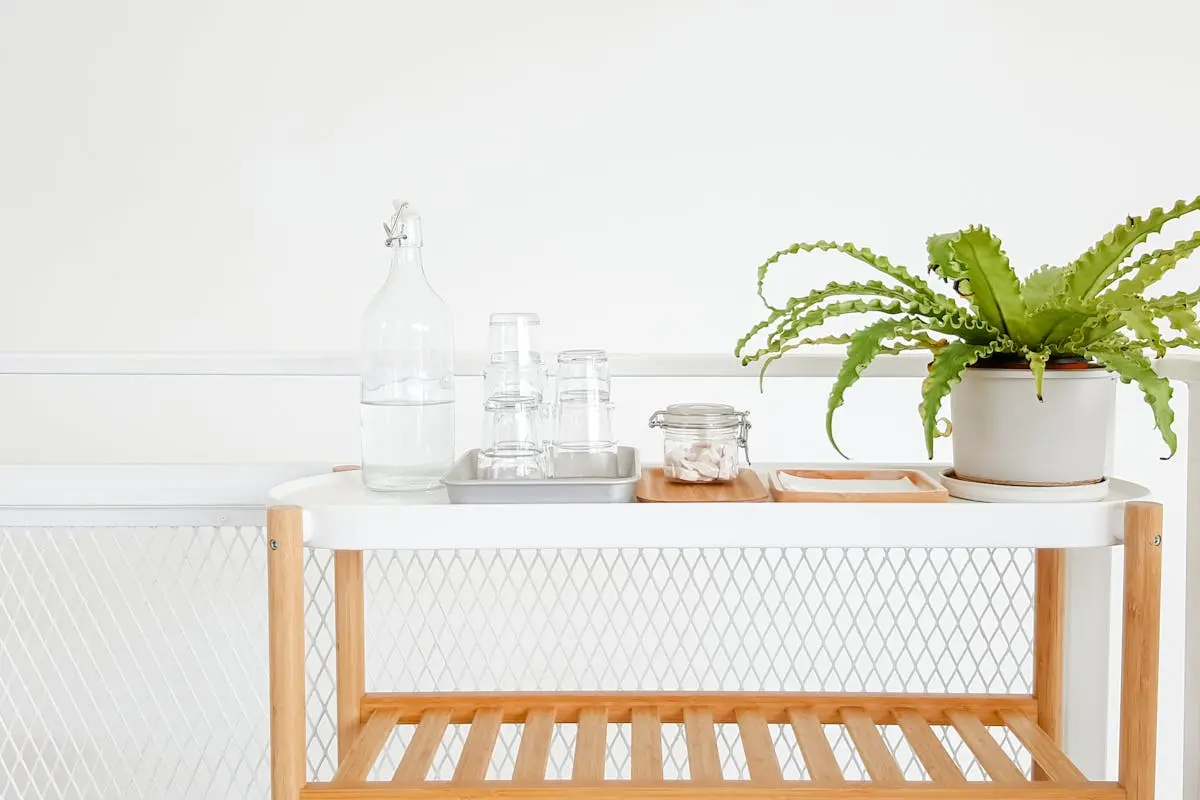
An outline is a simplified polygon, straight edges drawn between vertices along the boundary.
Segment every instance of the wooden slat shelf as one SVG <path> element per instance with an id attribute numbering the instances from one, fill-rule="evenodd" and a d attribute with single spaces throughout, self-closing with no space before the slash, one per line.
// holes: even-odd
<path id="1" fill-rule="evenodd" d="M 630 723 L 634 709 L 655 709 L 659 723 L 685 723 L 685 709 L 698 706 L 711 710 L 714 723 L 736 723 L 739 709 L 755 708 L 768 724 L 791 724 L 793 709 L 813 714 L 820 724 L 840 724 L 842 708 L 858 707 L 877 724 L 896 724 L 896 708 L 917 713 L 933 725 L 952 725 L 948 711 L 967 711 L 986 726 L 1002 726 L 1001 711 L 1014 710 L 1033 717 L 1037 712 L 1036 700 L 1030 695 L 987 695 L 748 692 L 744 693 L 670 692 L 626 693 L 586 692 L 554 693 L 516 692 L 489 693 L 367 693 L 359 704 L 363 723 L 379 710 L 399 710 L 398 724 L 417 724 L 428 710 L 450 710 L 450 724 L 471 724 L 476 708 L 486 705 L 500 709 L 503 723 L 522 723 L 530 709 L 541 707 L 554 708 L 558 723 L 577 723 L 584 708 L 606 707 L 608 723 Z"/>
<path id="2" fill-rule="evenodd" d="M 928 800 L 1010 800 L 1015 796 L 1021 800 L 1121 800 L 1128 797 L 1124 788 L 1114 782 L 1095 782 L 1084 784 L 1033 783 L 1015 794 L 1009 786 L 983 783 L 960 787 L 940 787 L 917 783 L 900 786 L 879 786 L 862 782 L 833 787 L 804 782 L 788 782 L 775 786 L 740 785 L 735 782 L 708 785 L 677 781 L 646 787 L 626 781 L 613 781 L 589 786 L 561 781 L 548 781 L 536 786 L 522 786 L 510 783 L 490 782 L 471 785 L 431 782 L 421 787 L 395 788 L 387 784 L 365 783 L 336 787 L 329 784 L 309 784 L 299 795 L 304 800 L 476 800 L 618 800 L 771 800 Z"/>
<path id="3" fill-rule="evenodd" d="M 593 800 L 628 798 L 782 798 L 814 796 L 871 799 L 930 797 L 1108 798 L 1125 796 L 1115 784 L 1089 782 L 1036 722 L 1037 706 L 1030 696 L 713 693 L 447 693 L 366 695 L 363 699 L 361 730 L 332 782 L 307 784 L 301 798 L 505 798 L 563 797 Z M 427 781 L 430 762 L 450 722 L 471 725 L 451 781 Z M 605 780 L 609 725 L 633 721 L 632 780 Z M 663 781 L 661 727 L 663 722 L 684 724 L 689 780 Z M 414 726 L 415 732 L 392 781 L 372 782 L 364 780 L 397 724 Z M 512 780 L 486 780 L 500 724 L 524 724 Z M 969 782 L 930 725 L 954 725 L 992 779 Z M 789 724 L 796 728 L 799 760 L 806 764 L 810 781 L 785 781 L 770 724 Z M 555 725 L 576 725 L 575 745 L 565 781 L 546 781 L 545 772 L 552 731 Z M 717 724 L 737 724 L 749 779 L 731 781 L 724 776 L 717 741 Z M 843 727 L 871 779 L 848 782 L 834 759 L 825 725 Z M 997 743 L 989 727 L 1005 727 L 1024 743 L 1048 779 L 1031 782 Z M 909 781 L 877 726 L 897 726 L 927 771 L 928 780 Z"/>

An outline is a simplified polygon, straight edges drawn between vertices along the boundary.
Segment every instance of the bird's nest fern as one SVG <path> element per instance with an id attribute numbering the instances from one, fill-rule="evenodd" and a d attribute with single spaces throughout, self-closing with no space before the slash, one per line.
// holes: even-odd
<path id="1" fill-rule="evenodd" d="M 745 364 L 760 363 L 760 380 L 773 362 L 803 345 L 846 345 L 846 356 L 828 400 L 826 430 L 836 449 L 832 421 L 847 392 L 878 355 L 925 349 L 933 355 L 922 389 L 920 411 L 927 450 L 932 458 L 942 402 L 967 369 L 982 358 L 1006 354 L 1026 360 L 1033 378 L 1033 390 L 1041 398 L 1045 370 L 1053 357 L 1082 357 L 1140 387 L 1171 455 L 1177 446 L 1169 382 L 1155 372 L 1149 355 L 1160 356 L 1175 347 L 1200 347 L 1199 291 L 1149 297 L 1144 295 L 1165 274 L 1200 247 L 1200 230 L 1166 249 L 1156 249 L 1132 260 L 1133 251 L 1168 223 L 1200 209 L 1199 197 L 1138 217 L 1128 217 L 1079 258 L 1064 266 L 1043 266 L 1021 280 L 1011 266 L 998 238 L 981 225 L 928 238 L 929 272 L 954 287 L 953 295 L 942 294 L 912 270 L 854 244 L 824 241 L 794 244 L 775 253 L 758 268 L 757 291 L 769 314 L 737 342 L 735 353 Z M 771 267 L 786 257 L 815 251 L 838 251 L 870 267 L 888 280 L 834 282 L 777 306 L 768 301 L 764 286 Z M 814 331 L 835 318 L 866 315 L 863 326 L 852 332 L 813 336 Z"/>

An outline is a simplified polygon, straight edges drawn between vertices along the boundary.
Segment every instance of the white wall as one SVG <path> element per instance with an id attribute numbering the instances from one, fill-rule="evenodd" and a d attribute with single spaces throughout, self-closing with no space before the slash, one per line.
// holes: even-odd
<path id="1" fill-rule="evenodd" d="M 1004 237 L 1014 261 L 1027 268 L 1071 258 L 1124 216 L 1197 192 L 1195 83 L 1200 67 L 1194 40 L 1200 9 L 1193 1 L 961 2 L 511 2 L 79 2 L 6 0 L 0 7 L 0 348 L 51 350 L 341 350 L 355 347 L 358 312 L 387 269 L 379 225 L 393 196 L 406 196 L 426 214 L 427 263 L 455 311 L 462 346 L 478 350 L 491 309 L 531 308 L 543 313 L 552 347 L 589 343 L 615 350 L 726 350 L 757 315 L 752 272 L 764 256 L 797 238 L 850 237 L 920 268 L 926 234 L 984 220 Z"/>
<path id="2" fill-rule="evenodd" d="M 455 311 L 460 349 L 482 350 L 489 311 L 532 308 L 543 315 L 547 349 L 598 345 L 614 351 L 725 351 L 761 314 L 753 292 L 756 265 L 777 248 L 797 239 L 850 238 L 920 269 L 926 234 L 984 220 L 1002 235 L 1019 270 L 1072 258 L 1124 216 L 1198 192 L 1195 87 L 1200 57 L 1192 41 L 1200 10 L 1194 2 L 683 2 L 288 2 L 0 2 L 0 351 L 342 351 L 356 348 L 359 313 L 387 270 L 380 224 L 394 195 L 408 197 L 426 214 L 427 270 Z M 352 382 L 0 379 L 0 414 L 21 423 L 0 429 L 2 461 L 269 461 L 356 457 Z M 862 389 L 845 413 L 845 435 L 863 457 L 910 458 L 920 443 L 916 428 L 864 424 L 891 409 L 877 389 Z M 770 283 L 776 297 L 833 276 L 867 275 L 853 262 L 815 255 Z M 802 395 L 805 456 L 828 457 L 821 430 L 822 384 Z M 637 427 L 654 400 L 624 403 Z M 905 389 L 898 398 L 905 417 L 915 398 Z M 1144 414 L 1128 424 L 1142 438 Z"/>
<path id="3" fill-rule="evenodd" d="M 1199 6 L 1194 2 L 1049 1 L 989 2 L 531 2 L 83 2 L 3 0 L 0 4 L 0 350 L 341 351 L 355 348 L 359 312 L 387 269 L 379 225 L 393 196 L 406 196 L 426 214 L 426 261 L 433 281 L 454 308 L 461 349 L 481 350 L 489 311 L 532 308 L 544 316 L 547 347 L 602 346 L 614 351 L 726 351 L 758 315 L 753 270 L 769 252 L 796 239 L 849 238 L 919 268 L 927 233 L 988 221 L 1022 270 L 1074 257 L 1119 219 L 1200 191 L 1196 146 Z M 352 460 L 356 455 L 353 381 L 0 378 L 0 462 Z M 745 387 L 687 386 L 692 395 L 719 395 L 756 408 L 756 436 L 780 457 L 826 459 L 820 416 L 827 382 L 771 388 L 766 400 Z M 901 380 L 861 387 L 843 418 L 846 444 L 860 458 L 918 458 L 915 385 Z M 1123 395 L 1118 468 L 1134 478 L 1155 481 L 1176 514 L 1182 503 L 1180 468 L 1156 462 L 1162 450 L 1135 395 Z M 621 398 L 627 436 L 638 436 L 644 415 L 682 389 L 646 386 Z M 835 261 L 816 259 L 779 291 L 832 277 Z M 1178 647 L 1168 634 L 1164 697 L 1178 694 Z M 1178 756 L 1177 721 L 1166 718 L 1164 759 Z M 1163 797 L 1170 797 L 1178 774 L 1165 765 Z M 465 405 L 459 413 L 468 439 L 475 419 Z"/>

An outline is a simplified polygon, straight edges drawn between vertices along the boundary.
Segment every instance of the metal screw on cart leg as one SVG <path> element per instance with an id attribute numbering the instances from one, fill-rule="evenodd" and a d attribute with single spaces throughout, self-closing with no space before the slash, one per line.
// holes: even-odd
<path id="1" fill-rule="evenodd" d="M 1162 539 L 1161 535 L 1156 535 L 1153 540 L 1153 546 L 1160 546 Z"/>
<path id="2" fill-rule="evenodd" d="M 269 543 L 271 551 L 272 550 L 277 550 L 278 548 L 278 544 L 276 540 L 272 539 L 271 539 Z"/>

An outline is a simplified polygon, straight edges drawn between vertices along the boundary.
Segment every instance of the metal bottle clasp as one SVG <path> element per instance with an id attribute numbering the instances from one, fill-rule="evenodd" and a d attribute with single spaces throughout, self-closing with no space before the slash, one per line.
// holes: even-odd
<path id="1" fill-rule="evenodd" d="M 395 212 L 391 218 L 390 223 L 383 223 L 383 227 L 387 238 L 385 238 L 385 246 L 389 247 L 395 242 L 400 241 L 404 241 L 407 237 L 404 227 L 399 221 L 404 211 L 409 205 L 408 201 L 403 201 L 396 207 Z"/>

